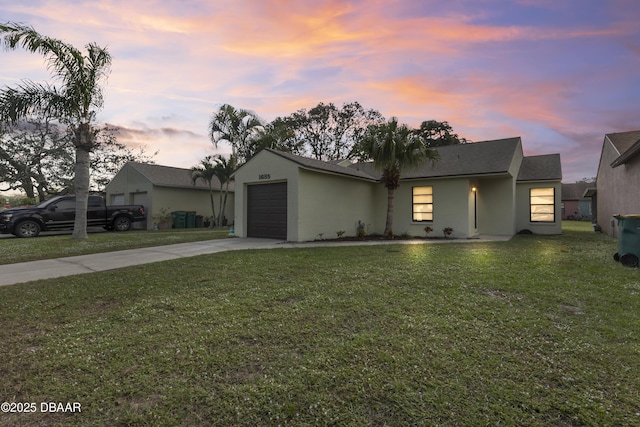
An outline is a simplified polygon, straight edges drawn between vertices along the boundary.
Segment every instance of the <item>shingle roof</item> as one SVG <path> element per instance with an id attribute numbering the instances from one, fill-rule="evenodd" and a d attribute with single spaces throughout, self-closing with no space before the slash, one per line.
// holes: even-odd
<path id="1" fill-rule="evenodd" d="M 596 183 L 580 182 L 575 183 L 563 183 L 561 186 L 561 200 L 578 200 L 586 198 L 585 194 L 588 189 L 593 187 Z"/>
<path id="2" fill-rule="evenodd" d="M 606 134 L 606 136 L 613 144 L 621 155 L 626 151 L 633 145 L 640 140 L 640 130 L 635 131 L 631 131 L 627 132 L 615 133 Z"/>
<path id="3" fill-rule="evenodd" d="M 435 148 L 441 158 L 432 165 L 428 163 L 422 168 L 404 173 L 401 178 L 405 179 L 431 177 L 482 175 L 508 173 L 517 149 L 521 141 L 520 137 L 504 139 L 447 146 Z"/>
<path id="4" fill-rule="evenodd" d="M 154 185 L 168 187 L 197 188 L 202 189 L 209 189 L 208 183 L 202 180 L 196 180 L 195 186 L 191 178 L 191 169 L 186 169 L 153 164 L 134 162 L 129 162 L 128 164 L 148 179 Z M 213 189 L 220 190 L 220 183 L 218 179 L 214 177 L 212 184 Z M 232 181 L 228 189 L 233 192 L 234 184 Z"/>
<path id="5" fill-rule="evenodd" d="M 553 180 L 561 180 L 562 178 L 561 162 L 559 154 L 551 154 L 545 155 L 524 157 L 520 169 L 517 179 L 519 181 L 530 181 Z"/>
<path id="6" fill-rule="evenodd" d="M 521 137 L 510 138 L 433 148 L 438 152 L 439 160 L 435 162 L 427 162 L 424 166 L 403 173 L 401 179 L 411 179 L 506 174 L 511 166 L 515 155 L 521 143 Z M 267 148 L 266 151 L 287 159 L 305 168 L 325 172 L 338 174 L 376 181 L 380 180 L 382 172 L 374 168 L 372 161 L 356 163 L 346 166 L 341 166 L 335 162 L 327 162 L 291 154 Z M 562 175 L 559 154 L 525 157 L 517 180 L 560 180 Z"/>
<path id="7" fill-rule="evenodd" d="M 640 152 L 640 130 L 634 131 L 606 134 L 606 138 L 608 138 L 614 146 L 620 155 L 610 166 L 615 167 L 621 165 Z"/>
<path id="8" fill-rule="evenodd" d="M 438 152 L 439 160 L 432 162 L 428 162 L 422 167 L 402 173 L 402 179 L 411 179 L 478 175 L 501 174 L 507 173 L 520 143 L 520 137 L 440 147 L 433 148 Z M 371 163 L 357 163 L 349 167 L 363 171 L 380 179 L 382 173 L 376 170 Z"/>

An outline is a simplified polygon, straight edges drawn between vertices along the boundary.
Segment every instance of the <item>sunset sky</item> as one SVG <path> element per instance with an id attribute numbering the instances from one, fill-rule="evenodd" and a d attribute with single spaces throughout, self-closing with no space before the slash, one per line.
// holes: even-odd
<path id="1" fill-rule="evenodd" d="M 156 163 L 189 168 L 209 153 L 229 153 L 229 147 L 213 148 L 206 131 L 212 114 L 222 103 L 253 110 L 266 121 L 324 102 L 339 105 L 354 101 L 416 127 L 424 120 L 448 121 L 459 135 L 473 141 L 522 136 L 525 155 L 561 153 L 565 183 L 595 176 L 604 133 L 640 130 L 640 0 L 368 0 L 364 1 L 206 0 L 0 0 L 0 22 L 14 21 L 33 26 L 38 32 L 82 47 L 91 41 L 108 48 L 113 58 L 110 76 L 105 85 L 105 105 L 97 120 L 121 127 L 118 139 L 128 144 L 144 144 L 150 152 L 159 150 Z M 50 79 L 42 58 L 38 54 L 0 50 L 0 86 L 13 86 L 24 78 L 39 81 Z"/>

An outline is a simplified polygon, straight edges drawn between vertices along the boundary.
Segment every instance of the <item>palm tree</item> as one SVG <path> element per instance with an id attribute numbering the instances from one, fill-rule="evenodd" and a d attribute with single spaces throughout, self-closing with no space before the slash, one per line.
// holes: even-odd
<path id="1" fill-rule="evenodd" d="M 238 109 L 228 104 L 223 104 L 213 116 L 209 125 L 209 135 L 214 146 L 217 147 L 219 142 L 226 142 L 231 145 L 233 156 L 244 162 L 252 156 L 252 139 L 256 137 L 256 132 L 262 128 L 262 123 L 255 113 L 244 109 Z"/>
<path id="2" fill-rule="evenodd" d="M 211 161 L 213 156 L 208 156 L 201 160 L 199 165 L 191 168 L 191 178 L 194 186 L 198 179 L 202 179 L 203 181 L 207 182 L 209 187 L 210 199 L 212 214 L 210 223 L 209 228 L 213 228 L 215 220 L 214 194 L 212 184 L 213 180 L 216 176 L 216 171 L 215 167 Z"/>
<path id="3" fill-rule="evenodd" d="M 233 178 L 232 176 L 235 171 L 237 164 L 236 157 L 232 155 L 227 159 L 220 155 L 215 156 L 216 165 L 214 167 L 215 175 L 220 182 L 221 186 L 224 185 L 224 199 L 221 200 L 218 221 L 219 226 L 223 226 L 223 218 L 226 206 L 227 198 L 229 190 L 229 186 Z M 222 187 L 220 197 L 222 198 Z"/>
<path id="4" fill-rule="evenodd" d="M 386 123 L 369 126 L 363 138 L 360 149 L 366 158 L 373 160 L 374 166 L 383 172 L 381 181 L 387 189 L 388 193 L 387 214 L 384 235 L 393 236 L 392 224 L 393 226 L 394 194 L 399 185 L 401 173 L 406 170 L 424 165 L 429 160 L 435 160 L 439 157 L 437 152 L 427 147 L 423 139 L 415 134 L 408 126 L 398 124 L 397 118 L 393 117 Z"/>
<path id="5" fill-rule="evenodd" d="M 0 24 L 0 34 L 7 48 L 14 49 L 19 46 L 31 52 L 43 55 L 53 76 L 61 82 L 60 87 L 24 80 L 15 88 L 7 88 L 0 90 L 0 121 L 9 121 L 14 122 L 33 113 L 47 113 L 66 124 L 71 134 L 76 153 L 74 183 L 76 198 L 76 210 L 74 228 L 72 237 L 76 239 L 87 239 L 87 208 L 90 180 L 90 153 L 96 145 L 94 124 L 96 113 L 103 105 L 102 89 L 99 83 L 110 71 L 111 57 L 107 49 L 92 43 L 85 46 L 86 54 L 63 41 L 43 36 L 30 27 L 14 23 Z"/>

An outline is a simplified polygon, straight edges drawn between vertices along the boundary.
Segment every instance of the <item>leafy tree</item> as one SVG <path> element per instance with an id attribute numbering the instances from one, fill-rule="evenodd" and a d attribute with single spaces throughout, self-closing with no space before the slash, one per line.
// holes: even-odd
<path id="1" fill-rule="evenodd" d="M 264 148 L 269 148 L 298 155 L 304 154 L 304 142 L 296 138 L 295 125 L 291 119 L 279 117 L 267 124 L 257 133 L 257 137 L 254 141 L 254 145 L 252 151 L 252 155 Z"/>
<path id="2" fill-rule="evenodd" d="M 419 128 L 414 131 L 415 134 L 423 138 L 428 147 L 435 147 L 468 143 L 469 141 L 464 138 L 459 138 L 447 121 L 441 122 L 434 120 L 422 121 Z"/>
<path id="3" fill-rule="evenodd" d="M 584 177 L 581 179 L 576 181 L 576 183 L 595 183 L 597 179 L 596 177 Z"/>
<path id="4" fill-rule="evenodd" d="M 210 201 L 212 212 L 212 219 L 210 222 L 209 228 L 214 228 L 214 223 L 215 215 L 214 194 L 212 185 L 217 172 L 212 161 L 212 156 L 208 156 L 201 160 L 199 165 L 191 168 L 191 178 L 194 185 L 200 179 L 206 182 L 209 187 Z"/>
<path id="5" fill-rule="evenodd" d="M 279 118 L 295 131 L 296 147 L 302 147 L 301 152 L 319 160 L 334 160 L 357 157 L 359 153 L 353 149 L 365 133 L 368 126 L 384 122 L 384 118 L 377 110 L 366 110 L 357 102 L 344 104 L 340 110 L 332 103 L 327 104 L 321 103 L 309 110 L 302 109 L 284 118 Z"/>
<path id="6" fill-rule="evenodd" d="M 159 151 L 148 154 L 145 147 L 141 146 L 135 150 L 117 141 L 117 130 L 106 125 L 104 126 L 96 127 L 95 146 L 91 153 L 91 158 L 90 167 L 92 172 L 90 186 L 91 191 L 101 192 L 112 179 L 119 170 L 128 162 L 136 161 L 134 162 L 154 163 L 153 158 Z"/>
<path id="7" fill-rule="evenodd" d="M 59 87 L 25 80 L 15 88 L 0 89 L 0 121 L 16 121 L 33 113 L 47 112 L 67 125 L 73 136 L 72 140 L 75 147 L 75 160 L 74 183 L 76 199 L 76 207 L 74 227 L 72 237 L 76 239 L 87 239 L 87 208 L 90 180 L 90 152 L 95 148 L 96 136 L 94 125 L 97 110 L 101 109 L 103 105 L 102 89 L 100 83 L 107 75 L 112 61 L 107 49 L 92 43 L 85 46 L 86 55 L 71 45 L 60 40 L 41 35 L 32 28 L 16 23 L 7 23 L 0 26 L 0 33 L 8 50 L 20 46 L 29 51 L 43 55 L 52 74 L 61 83 Z"/>
<path id="8" fill-rule="evenodd" d="M 384 234 L 393 237 L 392 223 L 393 225 L 394 194 L 399 185 L 401 173 L 406 170 L 423 165 L 429 160 L 435 160 L 439 157 L 436 151 L 427 147 L 423 139 L 412 131 L 408 126 L 399 124 L 396 117 L 383 124 L 373 125 L 368 128 L 360 146 L 361 151 L 368 159 L 372 160 L 375 168 L 382 171 L 382 182 L 387 189 L 388 193 L 387 213 Z"/>
<path id="9" fill-rule="evenodd" d="M 22 190 L 28 198 L 42 201 L 53 194 L 73 193 L 74 159 L 75 148 L 72 141 L 72 136 L 64 127 L 47 118 L 30 117 L 0 130 L 0 181 L 4 186 L 0 187 L 0 191 L 15 190 Z M 118 143 L 113 130 L 105 126 L 96 128 L 96 143 L 91 155 L 91 176 L 90 187 L 91 191 L 101 191 L 126 162 L 131 161 L 151 162 L 153 158 L 145 153 L 144 146 L 137 153 L 123 144 Z"/>
<path id="10" fill-rule="evenodd" d="M 243 163 L 253 155 L 254 143 L 257 137 L 258 131 L 262 129 L 263 124 L 256 114 L 248 110 L 242 109 L 238 109 L 228 104 L 223 104 L 213 116 L 209 125 L 209 134 L 212 142 L 215 147 L 221 142 L 225 142 L 231 145 L 233 156 Z"/>
<path id="11" fill-rule="evenodd" d="M 0 129 L 0 180 L 4 185 L 0 190 L 4 191 L 21 189 L 26 194 L 27 198 L 35 200 L 36 196 L 41 201 L 54 191 L 55 185 L 52 181 L 52 177 L 58 177 L 63 174 L 58 170 L 73 162 L 73 153 L 67 149 L 68 141 L 65 134 L 56 124 L 45 118 L 41 120 L 32 119 L 18 122 L 13 126 L 6 126 Z"/>

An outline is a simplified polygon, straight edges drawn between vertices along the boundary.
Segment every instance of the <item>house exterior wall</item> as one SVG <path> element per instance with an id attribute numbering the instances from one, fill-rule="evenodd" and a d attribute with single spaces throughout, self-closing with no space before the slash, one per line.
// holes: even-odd
<path id="1" fill-rule="evenodd" d="M 523 161 L 521 145 L 515 151 L 511 154 L 509 167 L 504 171 L 484 175 L 402 180 L 395 191 L 393 229 L 394 234 L 425 235 L 424 226 L 431 226 L 433 236 L 442 236 L 444 227 L 452 227 L 454 238 L 471 238 L 480 235 L 492 235 L 511 236 L 520 230 L 526 228 L 541 234 L 561 233 L 560 204 L 561 191 L 560 182 L 545 182 L 540 185 L 534 182 L 515 183 Z M 287 241 L 307 241 L 321 238 L 335 238 L 338 231 L 344 231 L 346 236 L 356 236 L 358 221 L 363 221 L 367 233 L 383 234 L 385 228 L 388 194 L 387 190 L 382 183 L 340 174 L 329 169 L 317 170 L 308 167 L 306 162 L 287 158 L 265 149 L 235 172 L 235 234 L 241 237 L 247 237 L 247 189 L 249 185 L 283 182 L 287 182 Z M 555 222 L 540 224 L 530 222 L 529 188 L 550 186 L 555 189 L 554 208 L 557 216 Z M 433 186 L 433 221 L 413 221 L 413 187 Z"/>
<path id="2" fill-rule="evenodd" d="M 268 151 L 262 151 L 259 155 L 255 156 L 235 172 L 235 218 L 234 233 L 240 237 L 247 237 L 247 185 L 253 185 L 280 182 L 287 182 L 287 241 L 299 241 L 298 232 L 298 206 L 299 168 L 296 164 Z"/>
<path id="3" fill-rule="evenodd" d="M 155 222 L 154 218 L 165 210 L 170 212 L 175 211 L 195 211 L 197 215 L 211 216 L 209 189 L 155 186 L 144 176 L 135 169 L 129 165 L 125 165 L 116 175 L 106 187 L 106 200 L 109 205 L 114 198 L 122 198 L 125 204 L 138 204 L 137 200 L 146 200 L 145 207 L 147 214 L 146 228 L 152 230 Z M 224 216 L 232 223 L 234 216 L 234 192 L 229 192 Z M 214 191 L 214 201 L 217 214 L 219 207 L 220 191 Z"/>
<path id="4" fill-rule="evenodd" d="M 142 227 L 148 229 L 152 228 L 153 223 L 152 219 L 153 205 L 153 186 L 149 180 L 129 165 L 127 163 L 114 177 L 108 184 L 105 189 L 106 197 L 106 202 L 108 205 L 116 203 L 116 200 L 125 204 L 138 204 L 141 199 L 145 201 L 143 205 L 147 214 L 147 218 Z M 134 222 L 134 227 L 138 224 Z"/>
<path id="5" fill-rule="evenodd" d="M 581 215 L 580 214 L 579 200 L 563 200 L 562 203 L 562 219 L 566 220 L 567 219 L 579 219 Z"/>
<path id="6" fill-rule="evenodd" d="M 579 200 L 578 211 L 579 209 L 579 215 L 580 219 L 587 220 L 591 220 L 593 215 L 592 210 L 591 200 L 589 199 Z"/>
<path id="7" fill-rule="evenodd" d="M 470 191 L 469 179 L 418 179 L 420 180 L 401 181 L 400 186 L 395 190 L 394 201 L 394 214 L 392 228 L 395 235 L 408 234 L 414 236 L 425 236 L 425 226 L 430 226 L 433 230 L 429 236 L 443 236 L 442 230 L 446 227 L 454 228 L 451 237 L 466 238 L 476 234 L 475 230 L 470 230 Z M 433 221 L 413 221 L 413 187 L 433 186 Z M 388 192 L 382 184 L 378 184 L 375 193 L 376 226 L 374 232 L 383 234 L 386 220 Z"/>
<path id="8" fill-rule="evenodd" d="M 517 214 L 516 205 L 516 180 L 524 158 L 521 141 L 519 141 L 512 158 L 509 168 L 504 175 L 481 177 L 477 178 L 477 201 L 478 233 L 486 235 L 512 236 L 516 231 Z"/>
<path id="9" fill-rule="evenodd" d="M 603 233 L 614 237 L 618 237 L 617 222 L 612 216 L 618 214 L 640 214 L 640 199 L 638 195 L 640 186 L 640 156 L 636 156 L 628 162 L 614 168 L 609 165 L 620 156 L 609 140 L 605 136 L 598 172 L 596 185 L 597 189 L 597 222 Z"/>
<path id="10" fill-rule="evenodd" d="M 526 229 L 531 231 L 536 234 L 562 234 L 561 195 L 561 181 L 539 181 L 537 182 L 519 182 L 517 185 L 517 202 L 516 207 L 517 215 L 516 224 L 517 232 Z M 530 189 L 535 188 L 548 188 L 550 187 L 554 188 L 555 200 L 554 208 L 555 218 L 555 222 L 530 222 Z"/>
<path id="11" fill-rule="evenodd" d="M 479 179 L 477 188 L 478 198 L 478 230 L 479 234 L 492 235 L 501 235 L 510 236 L 515 234 L 516 223 L 514 178 L 510 176 L 505 176 L 501 177 L 496 177 Z"/>
<path id="12" fill-rule="evenodd" d="M 153 195 L 153 205 L 152 216 L 159 214 L 164 208 L 170 212 L 179 211 L 196 212 L 196 215 L 201 215 L 209 218 L 212 214 L 209 190 L 195 188 L 191 189 L 154 186 Z M 227 219 L 229 224 L 233 222 L 234 216 L 234 193 L 230 192 L 227 197 L 227 201 L 224 214 Z M 217 217 L 220 207 L 220 191 L 214 191 L 214 203 Z"/>
<path id="13" fill-rule="evenodd" d="M 345 236 L 353 236 L 357 235 L 358 220 L 365 224 L 365 230 L 371 232 L 377 227 L 373 205 L 375 187 L 382 185 L 373 182 L 301 169 L 298 176 L 299 182 L 298 219 L 297 217 L 298 241 L 307 241 L 317 239 L 322 232 L 322 238 L 337 238 L 337 231 L 345 231 Z"/>

